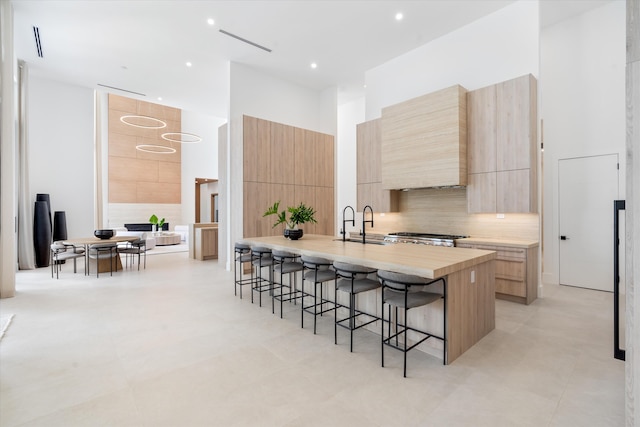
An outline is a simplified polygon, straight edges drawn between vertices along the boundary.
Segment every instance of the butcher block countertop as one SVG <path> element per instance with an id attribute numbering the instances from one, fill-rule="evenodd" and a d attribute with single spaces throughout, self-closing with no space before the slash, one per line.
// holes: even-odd
<path id="1" fill-rule="evenodd" d="M 263 245 L 272 249 L 289 251 L 297 254 L 322 257 L 335 261 L 357 264 L 383 270 L 389 270 L 434 279 L 495 259 L 496 253 L 492 251 L 463 248 L 455 248 L 410 244 L 365 244 L 354 242 L 344 242 L 332 236 L 312 235 L 305 234 L 300 240 L 289 240 L 281 236 L 245 238 L 242 242 L 254 245 Z"/>

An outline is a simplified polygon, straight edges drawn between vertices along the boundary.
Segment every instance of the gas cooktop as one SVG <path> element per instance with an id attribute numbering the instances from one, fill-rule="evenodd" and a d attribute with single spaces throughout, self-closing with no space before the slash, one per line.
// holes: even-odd
<path id="1" fill-rule="evenodd" d="M 450 239 L 452 240 L 466 238 L 469 236 L 453 235 L 440 234 L 424 233 L 402 232 L 397 232 L 393 233 L 389 233 L 388 236 L 406 237 L 415 238 L 425 238 L 446 239 Z"/>

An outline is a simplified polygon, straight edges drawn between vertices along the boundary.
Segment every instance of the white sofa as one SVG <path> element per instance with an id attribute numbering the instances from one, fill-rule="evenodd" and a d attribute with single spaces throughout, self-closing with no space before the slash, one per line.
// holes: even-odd
<path id="1" fill-rule="evenodd" d="M 139 231 L 129 231 L 124 227 L 117 227 L 113 229 L 115 230 L 117 236 L 135 236 L 140 238 L 146 240 L 146 249 L 149 250 L 155 248 L 156 244 L 156 240 L 151 234 L 151 232 Z"/>

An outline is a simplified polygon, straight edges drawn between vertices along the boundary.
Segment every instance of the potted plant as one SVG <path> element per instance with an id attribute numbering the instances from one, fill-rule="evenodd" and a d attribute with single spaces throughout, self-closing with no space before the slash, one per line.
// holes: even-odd
<path id="1" fill-rule="evenodd" d="M 156 231 L 161 230 L 165 222 L 165 218 L 162 218 L 160 221 L 158 218 L 154 213 L 150 218 L 149 221 L 152 225 L 154 225 L 155 230 L 153 231 L 158 232 Z"/>
<path id="2" fill-rule="evenodd" d="M 285 210 L 279 211 L 279 207 L 280 201 L 276 201 L 274 205 L 268 208 L 262 216 L 277 215 L 277 219 L 273 226 L 275 227 L 283 222 L 285 225 L 284 236 L 293 240 L 299 239 L 303 234 L 303 230 L 298 228 L 298 225 L 306 223 L 317 223 L 317 220 L 313 217 L 316 212 L 313 208 L 307 206 L 302 202 L 297 206 L 289 207 Z M 288 220 L 287 218 L 287 211 L 290 213 Z"/>

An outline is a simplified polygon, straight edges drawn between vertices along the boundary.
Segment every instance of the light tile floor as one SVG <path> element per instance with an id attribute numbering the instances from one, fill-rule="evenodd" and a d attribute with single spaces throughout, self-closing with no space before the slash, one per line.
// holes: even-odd
<path id="1" fill-rule="evenodd" d="M 380 345 L 378 336 L 362 329 L 356 333 L 354 354 L 349 353 L 346 330 L 334 346 L 332 317 L 324 317 L 314 337 L 310 320 L 301 330 L 299 307 L 287 306 L 283 319 L 271 313 L 270 305 L 252 305 L 246 288 L 242 301 L 233 294 L 233 273 L 225 271 L 215 262 L 190 260 L 187 253 L 148 256 L 146 270 L 130 269 L 110 275 L 86 277 L 65 265 L 59 280 L 51 279 L 49 268 L 17 273 L 17 297 L 0 300 L 0 313 L 16 315 L 0 344 L 0 426 L 473 426 L 624 426 L 624 363 L 612 358 L 612 296 L 606 293 L 566 287 L 545 286 L 545 298 L 525 306 L 497 300 L 495 330 L 448 367 L 436 358 L 417 351 L 409 353 L 409 378 L 402 378 L 402 354 L 388 350 L 385 369 L 380 367 Z"/>

